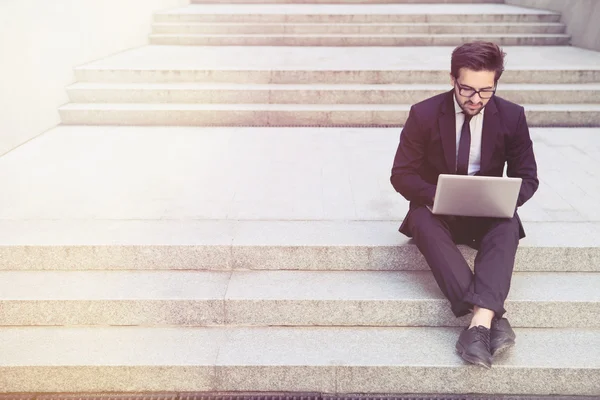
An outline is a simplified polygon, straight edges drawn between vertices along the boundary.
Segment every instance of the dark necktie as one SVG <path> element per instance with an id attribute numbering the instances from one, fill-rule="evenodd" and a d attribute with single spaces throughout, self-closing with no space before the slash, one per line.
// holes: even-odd
<path id="1" fill-rule="evenodd" d="M 469 158 L 471 139 L 470 125 L 469 124 L 472 117 L 473 116 L 465 114 L 465 119 L 461 130 L 461 134 L 459 144 L 458 154 L 457 161 L 457 169 L 456 173 L 460 175 L 467 175 L 468 173 Z"/>

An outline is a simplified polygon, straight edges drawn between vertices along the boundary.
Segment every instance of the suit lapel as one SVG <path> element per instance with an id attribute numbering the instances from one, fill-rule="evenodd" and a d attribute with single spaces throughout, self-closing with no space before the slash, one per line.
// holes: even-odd
<path id="1" fill-rule="evenodd" d="M 495 145 L 501 126 L 497 108 L 495 102 L 495 98 L 493 97 L 488 103 L 485 108 L 482 131 L 481 154 L 480 167 L 480 171 L 486 171 L 486 169 L 490 164 Z"/>
<path id="2" fill-rule="evenodd" d="M 455 173 L 456 169 L 456 156 L 457 152 L 456 147 L 456 124 L 453 95 L 454 97 L 454 90 L 451 90 L 446 97 L 441 109 L 441 113 L 438 121 L 442 144 L 448 173 Z"/>

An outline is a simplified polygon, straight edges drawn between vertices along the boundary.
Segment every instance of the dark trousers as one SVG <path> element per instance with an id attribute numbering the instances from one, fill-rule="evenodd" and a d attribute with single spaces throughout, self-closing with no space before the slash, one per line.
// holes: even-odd
<path id="1" fill-rule="evenodd" d="M 467 217 L 434 215 L 425 207 L 419 207 L 412 210 L 409 214 L 407 222 L 417 246 L 427 261 L 438 284 L 443 293 L 450 302 L 453 313 L 457 317 L 468 314 L 474 305 L 494 311 L 497 318 L 501 318 L 505 312 L 504 303 L 509 292 L 516 251 L 519 241 L 519 225 L 516 217 L 504 219 L 496 218 Z M 474 275 L 455 244 L 466 244 L 478 250 L 475 260 Z"/>

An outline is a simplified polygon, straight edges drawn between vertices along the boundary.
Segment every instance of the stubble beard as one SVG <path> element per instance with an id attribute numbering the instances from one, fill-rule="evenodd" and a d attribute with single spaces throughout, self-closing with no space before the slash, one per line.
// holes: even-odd
<path id="1" fill-rule="evenodd" d="M 472 106 L 474 104 L 469 100 L 468 100 L 464 102 L 466 103 L 461 104 L 459 103 L 460 106 L 464 113 L 469 115 L 474 116 L 480 113 L 485 107 L 482 102 L 478 104 L 479 108 L 475 109 L 468 108 L 469 102 Z"/>

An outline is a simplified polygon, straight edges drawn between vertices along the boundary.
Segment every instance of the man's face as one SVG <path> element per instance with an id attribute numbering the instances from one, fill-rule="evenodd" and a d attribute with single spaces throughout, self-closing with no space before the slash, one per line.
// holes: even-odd
<path id="1" fill-rule="evenodd" d="M 495 88 L 495 84 L 494 80 L 495 76 L 495 71 L 475 71 L 463 67 L 459 71 L 459 77 L 455 79 L 452 75 L 451 82 L 454 87 L 455 96 L 459 105 L 465 113 L 473 116 L 479 113 L 486 106 L 490 99 L 484 97 L 491 97 L 492 92 Z M 483 98 L 479 93 L 474 93 L 471 97 L 467 96 L 474 90 L 479 91 L 484 90 Z"/>

